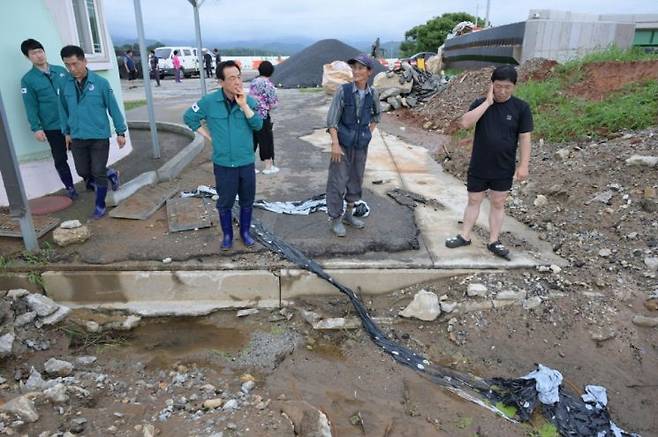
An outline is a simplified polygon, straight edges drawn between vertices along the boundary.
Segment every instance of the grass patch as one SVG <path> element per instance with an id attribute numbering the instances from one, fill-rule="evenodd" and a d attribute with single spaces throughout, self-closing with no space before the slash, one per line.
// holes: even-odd
<path id="1" fill-rule="evenodd" d="M 308 87 L 306 88 L 299 88 L 299 91 L 303 93 L 313 93 L 322 92 L 324 88 L 320 87 L 316 87 L 310 88 L 312 87 Z"/>
<path id="2" fill-rule="evenodd" d="M 592 62 L 658 60 L 658 55 L 647 53 L 638 48 L 623 50 L 616 47 L 611 47 L 606 50 L 589 54 L 582 58 L 557 66 L 552 77 L 544 81 L 529 81 L 518 85 L 515 95 L 529 103 L 532 109 L 535 122 L 534 136 L 553 142 L 562 142 L 601 137 L 626 129 L 642 129 L 655 125 L 658 115 L 658 84 L 655 80 L 649 80 L 643 83 L 630 84 L 616 92 L 610 94 L 603 101 L 590 101 L 583 98 L 566 95 L 565 90 L 584 78 L 584 67 Z"/>
<path id="3" fill-rule="evenodd" d="M 508 417 L 510 418 L 514 418 L 515 417 L 517 413 L 517 409 L 513 406 L 508 406 L 502 403 L 503 402 L 499 402 L 495 404 L 495 407 Z"/>
<path id="4" fill-rule="evenodd" d="M 145 99 L 140 99 L 142 100 L 138 100 L 124 101 L 124 105 L 125 111 L 127 111 L 143 106 L 145 106 L 147 102 Z"/>
<path id="5" fill-rule="evenodd" d="M 79 325 L 73 323 L 69 323 L 61 327 L 57 328 L 57 330 L 65 334 L 69 339 L 71 348 L 78 350 L 86 350 L 91 347 L 110 346 L 115 346 L 124 345 L 128 342 L 127 337 L 110 332 L 105 332 L 91 333 Z"/>
<path id="6" fill-rule="evenodd" d="M 655 124 L 658 117 L 658 82 L 652 80 L 642 83 L 630 84 L 600 101 L 591 101 L 581 98 L 563 95 L 558 78 L 542 82 L 530 82 L 519 85 L 517 96 L 529 102 L 535 119 L 535 136 L 553 142 L 562 142 L 600 137 L 626 129 L 643 129 Z"/>

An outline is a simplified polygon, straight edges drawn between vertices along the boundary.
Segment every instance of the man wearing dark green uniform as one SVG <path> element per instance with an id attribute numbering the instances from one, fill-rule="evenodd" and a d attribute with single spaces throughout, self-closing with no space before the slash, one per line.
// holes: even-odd
<path id="1" fill-rule="evenodd" d="M 80 176 L 87 180 L 92 177 L 95 184 L 96 196 L 95 208 L 91 218 L 98 219 L 106 214 L 105 199 L 108 187 L 107 164 L 109 153 L 109 140 L 111 133 L 108 112 L 112 119 L 117 135 L 117 145 L 121 148 L 126 144 L 125 133 L 127 128 L 121 111 L 108 81 L 95 73 L 87 69 L 87 62 L 83 50 L 77 46 L 70 45 L 63 48 L 60 54 L 70 74 L 60 90 L 62 131 L 66 136 L 67 145 L 71 145 L 76 170 Z"/>
<path id="2" fill-rule="evenodd" d="M 61 129 L 57 91 L 68 75 L 67 70 L 63 67 L 49 64 L 42 44 L 34 39 L 27 39 L 21 43 L 21 50 L 34 66 L 21 78 L 21 91 L 28 120 L 35 138 L 39 141 L 43 142 L 47 140 L 50 146 L 56 170 L 70 198 L 74 199 L 78 197 L 67 160 L 67 151 L 65 139 Z"/>

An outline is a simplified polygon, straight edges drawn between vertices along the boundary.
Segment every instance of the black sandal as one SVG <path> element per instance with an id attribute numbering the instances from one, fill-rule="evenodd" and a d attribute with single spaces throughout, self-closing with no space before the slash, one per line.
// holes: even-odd
<path id="1" fill-rule="evenodd" d="M 491 252 L 497 256 L 504 258 L 508 260 L 510 259 L 509 255 L 509 251 L 499 240 L 494 242 L 487 245 L 487 249 Z"/>
<path id="2" fill-rule="evenodd" d="M 464 246 L 467 246 L 471 244 L 471 241 L 469 240 L 464 239 L 459 233 L 457 236 L 447 239 L 445 242 L 446 247 L 451 248 L 456 248 Z"/>

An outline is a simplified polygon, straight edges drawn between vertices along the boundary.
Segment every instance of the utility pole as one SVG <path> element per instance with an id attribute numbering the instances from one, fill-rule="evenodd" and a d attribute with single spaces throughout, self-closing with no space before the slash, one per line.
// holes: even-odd
<path id="1" fill-rule="evenodd" d="M 490 0 L 487 0 L 486 3 L 485 26 L 487 27 L 491 27 L 490 20 Z"/>
<path id="2" fill-rule="evenodd" d="M 143 21 L 143 17 L 141 7 L 141 0 L 134 0 L 135 17 L 137 26 L 139 46 L 139 51 L 141 60 L 144 88 L 147 102 L 147 106 L 153 151 L 153 158 L 158 160 L 161 156 L 154 111 L 152 89 L 150 79 L 150 69 L 148 59 L 148 54 L 146 48 Z M 153 73 L 159 74 L 157 70 Z"/>
<path id="3" fill-rule="evenodd" d="M 206 84 L 204 75 L 203 60 L 202 45 L 200 25 L 199 9 L 204 0 L 188 0 L 193 7 L 194 13 L 197 53 L 198 65 L 202 96 L 205 96 L 207 93 Z"/>
<path id="4" fill-rule="evenodd" d="M 480 3 L 476 2 L 475 17 L 475 27 L 479 26 L 478 25 L 478 21 L 479 17 L 478 18 L 479 10 L 479 4 Z"/>

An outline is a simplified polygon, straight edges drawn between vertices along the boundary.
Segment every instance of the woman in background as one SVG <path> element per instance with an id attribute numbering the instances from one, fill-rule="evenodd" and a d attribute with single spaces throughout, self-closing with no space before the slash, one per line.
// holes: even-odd
<path id="1" fill-rule="evenodd" d="M 258 147 L 260 158 L 265 164 L 265 169 L 262 170 L 263 174 L 270 175 L 277 173 L 280 169 L 273 165 L 274 155 L 273 132 L 273 124 L 271 120 L 270 111 L 276 107 L 278 103 L 275 87 L 269 79 L 274 71 L 274 67 L 270 61 L 262 61 L 258 68 L 259 76 L 251 81 L 249 94 L 257 100 L 257 113 L 263 120 L 263 126 L 261 130 L 254 132 L 254 153 Z"/>

